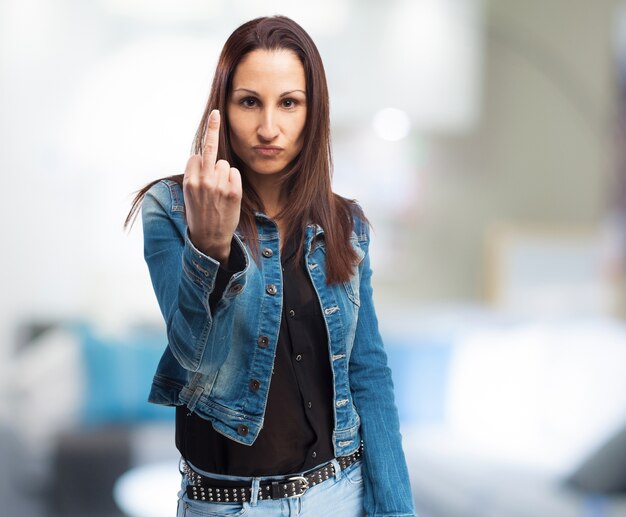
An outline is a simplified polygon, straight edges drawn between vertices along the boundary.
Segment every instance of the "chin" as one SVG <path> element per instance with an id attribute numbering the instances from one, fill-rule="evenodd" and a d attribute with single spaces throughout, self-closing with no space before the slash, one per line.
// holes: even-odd
<path id="1" fill-rule="evenodd" d="M 275 163 L 270 164 L 268 163 L 252 163 L 250 167 L 251 170 L 258 174 L 264 175 L 268 175 L 277 174 L 285 170 L 288 164 L 279 163 L 281 164 Z"/>

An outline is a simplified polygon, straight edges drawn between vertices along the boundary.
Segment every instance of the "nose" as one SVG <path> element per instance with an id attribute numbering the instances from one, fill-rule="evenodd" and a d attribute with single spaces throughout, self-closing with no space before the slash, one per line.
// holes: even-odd
<path id="1" fill-rule="evenodd" d="M 261 111 L 261 117 L 257 131 L 258 136 L 262 141 L 267 142 L 273 141 L 278 135 L 279 131 L 276 114 L 273 109 L 267 108 Z"/>

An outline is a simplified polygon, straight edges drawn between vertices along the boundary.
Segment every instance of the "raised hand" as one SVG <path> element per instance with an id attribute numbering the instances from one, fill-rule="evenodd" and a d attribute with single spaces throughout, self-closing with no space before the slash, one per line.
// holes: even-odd
<path id="1" fill-rule="evenodd" d="M 232 238 L 239 221 L 242 193 L 241 174 L 225 160 L 217 161 L 220 121 L 219 110 L 213 110 L 209 116 L 203 147 L 202 155 L 193 155 L 188 160 L 183 179 L 183 190 L 187 222 L 192 243 L 202 252 L 223 264 L 228 260 Z"/>

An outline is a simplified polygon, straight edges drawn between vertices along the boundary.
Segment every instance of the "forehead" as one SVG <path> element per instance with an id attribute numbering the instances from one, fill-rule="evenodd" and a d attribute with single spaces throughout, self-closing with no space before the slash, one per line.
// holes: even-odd
<path id="1" fill-rule="evenodd" d="M 233 79 L 233 89 L 244 88 L 256 90 L 263 89 L 268 91 L 292 89 L 305 89 L 306 83 L 304 68 L 300 60 L 295 52 L 287 49 L 270 50 L 258 49 L 245 55 L 236 67 Z"/>

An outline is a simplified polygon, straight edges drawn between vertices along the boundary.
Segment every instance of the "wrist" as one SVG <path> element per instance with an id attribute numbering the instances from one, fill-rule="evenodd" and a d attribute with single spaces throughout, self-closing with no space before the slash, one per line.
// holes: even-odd
<path id="1" fill-rule="evenodd" d="M 221 265 L 226 266 L 230 255 L 232 237 L 228 242 L 222 242 L 218 243 L 213 240 L 207 242 L 195 238 L 189 231 L 189 239 L 195 248 L 203 254 L 221 263 Z"/>
<path id="2" fill-rule="evenodd" d="M 228 266 L 228 264 L 230 253 L 230 243 L 226 246 L 212 246 L 199 248 L 201 252 L 219 262 L 220 262 L 221 266 L 226 267 Z"/>

